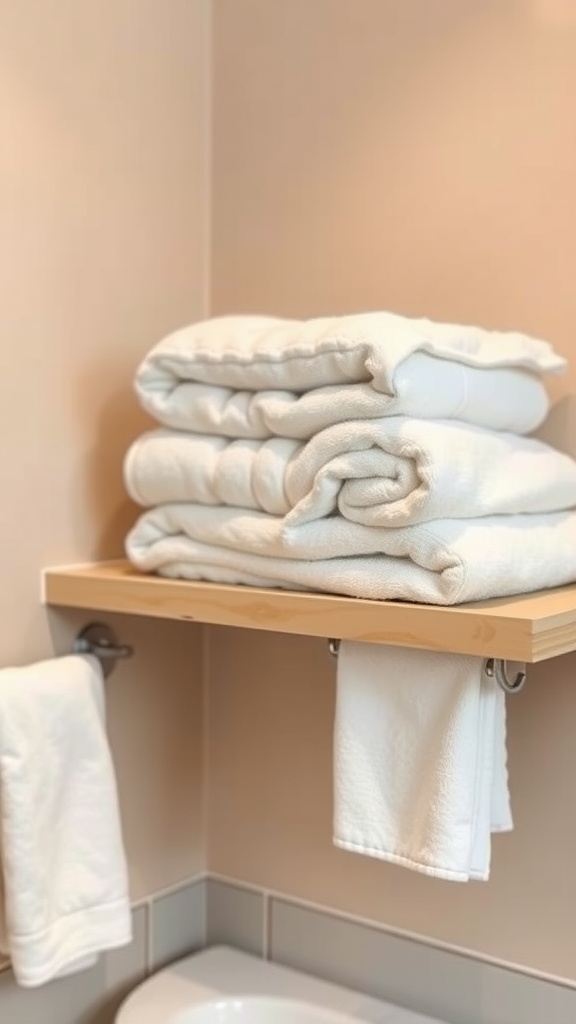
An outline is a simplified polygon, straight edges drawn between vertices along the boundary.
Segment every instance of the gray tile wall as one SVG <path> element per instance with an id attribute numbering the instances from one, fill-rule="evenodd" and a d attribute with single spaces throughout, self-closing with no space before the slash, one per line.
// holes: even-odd
<path id="1" fill-rule="evenodd" d="M 267 953 L 265 919 L 266 897 L 257 890 L 209 879 L 207 883 L 207 946 L 222 944 L 230 945 L 262 957 Z"/>
<path id="2" fill-rule="evenodd" d="M 205 946 L 206 926 L 206 885 L 203 879 L 192 884 L 155 898 L 152 903 L 149 938 L 150 961 L 148 966 L 151 971 L 158 970 L 167 964 Z"/>
<path id="3" fill-rule="evenodd" d="M 112 1024 L 119 1005 L 131 989 L 144 979 L 150 972 L 169 960 L 182 956 L 205 944 L 204 880 L 195 880 L 176 891 L 161 895 L 133 910 L 134 939 L 130 946 L 103 955 L 93 968 L 55 981 L 35 989 L 25 989 L 18 987 L 9 968 L 0 971 L 0 1023 L 5 1024 Z"/>
<path id="4" fill-rule="evenodd" d="M 129 947 L 103 955 L 93 968 L 33 989 L 22 989 L 16 985 L 11 971 L 7 969 L 0 973 L 0 1020 L 9 1024 L 108 1024 L 113 1020 L 116 1009 L 126 993 L 144 978 L 146 958 L 146 928 L 147 908 L 141 907 L 133 912 L 134 940 Z"/>
<path id="5" fill-rule="evenodd" d="M 193 880 L 178 889 L 158 896 L 134 910 L 134 941 L 128 948 L 104 955 L 93 969 L 32 990 L 19 989 L 9 969 L 0 972 L 0 1021 L 4 1024 L 113 1024 L 115 1013 L 124 996 L 150 972 L 205 945 L 227 944 L 416 1011 L 455 1024 L 573 1024 L 576 1019 L 576 990 L 393 934 L 381 928 L 231 881 L 212 878 Z"/>
<path id="6" fill-rule="evenodd" d="M 260 947 L 270 959 L 288 966 L 453 1024 L 573 1024 L 576 1020 L 576 989 L 542 980 L 470 957 L 402 937 L 382 928 L 248 887 L 242 888 L 221 879 L 209 883 L 211 889 L 217 885 L 216 917 L 218 926 L 211 934 L 212 902 L 208 899 L 208 935 L 213 941 L 224 941 L 248 951 L 258 951 L 257 920 L 262 922 Z"/>

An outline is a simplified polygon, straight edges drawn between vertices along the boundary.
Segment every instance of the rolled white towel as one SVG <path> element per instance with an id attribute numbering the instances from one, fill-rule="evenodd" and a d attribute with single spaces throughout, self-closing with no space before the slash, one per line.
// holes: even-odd
<path id="1" fill-rule="evenodd" d="M 350 521 L 370 526 L 401 527 L 443 518 L 478 518 L 488 515 L 559 511 L 576 506 L 576 461 L 537 440 L 450 421 L 441 422 L 392 417 L 379 420 L 345 422 L 325 430 L 304 444 L 283 437 L 261 441 L 204 436 L 182 431 L 155 430 L 135 440 L 125 459 L 124 474 L 127 491 L 143 507 L 182 502 L 235 506 L 287 517 L 290 526 L 310 522 L 338 513 Z"/>

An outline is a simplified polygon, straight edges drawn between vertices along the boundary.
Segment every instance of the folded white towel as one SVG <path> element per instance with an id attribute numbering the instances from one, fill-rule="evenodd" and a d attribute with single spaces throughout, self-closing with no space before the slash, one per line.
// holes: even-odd
<path id="1" fill-rule="evenodd" d="M 328 428 L 304 444 L 290 439 L 236 440 L 165 430 L 148 431 L 133 443 L 124 461 L 125 486 L 134 500 L 145 506 L 184 502 L 227 505 L 285 515 L 291 526 L 339 513 L 348 520 L 370 526 L 405 526 L 441 518 L 477 518 L 487 515 L 558 511 L 576 506 L 576 461 L 540 441 L 451 421 L 438 422 L 392 417 L 377 420 L 345 422 Z"/>
<path id="2" fill-rule="evenodd" d="M 131 939 L 131 920 L 126 871 L 113 766 L 105 732 L 103 680 L 99 663 L 90 656 L 70 656 L 25 667 L 0 671 L 0 848 L 4 895 L 0 912 L 0 949 L 10 956 L 18 984 L 33 987 L 91 964 L 100 952 L 127 944 Z"/>
<path id="3" fill-rule="evenodd" d="M 163 506 L 143 513 L 126 539 L 128 558 L 142 571 L 189 579 L 324 591 L 365 598 L 405 600 L 445 605 L 533 591 L 576 581 L 576 511 L 512 516 L 487 516 L 481 519 L 443 520 L 393 530 L 354 524 L 338 516 L 294 527 L 287 526 L 284 519 L 248 510 L 181 503 Z"/>
<path id="4" fill-rule="evenodd" d="M 505 699 L 495 683 L 484 674 L 481 658 L 359 643 L 342 642 L 338 657 L 336 713 L 334 739 L 334 843 L 341 848 L 392 862 L 440 878 L 459 881 L 489 878 L 491 832 L 511 829 L 505 741 Z"/>
<path id="5" fill-rule="evenodd" d="M 322 430 L 344 420 L 360 420 L 402 415 L 427 419 L 454 419 L 490 428 L 523 434 L 535 430 L 544 420 L 550 405 L 543 382 L 532 373 L 521 369 L 496 368 L 481 369 L 422 353 L 415 353 L 400 364 L 394 373 L 394 394 L 385 394 L 375 389 L 372 383 L 351 383 L 322 387 L 303 392 L 280 390 L 235 390 L 219 386 L 162 378 L 158 387 L 151 372 L 142 369 L 136 383 L 137 394 L 144 408 L 161 423 L 174 429 L 235 438 L 260 439 L 276 436 L 305 440 Z"/>
<path id="6" fill-rule="evenodd" d="M 264 441 L 243 439 L 231 440 L 222 437 L 199 435 L 189 432 L 158 429 L 143 434 L 133 442 L 124 460 L 124 480 L 126 489 L 135 502 L 145 507 L 176 502 L 191 502 L 212 505 L 222 505 L 265 511 L 275 515 L 285 515 L 291 508 L 286 492 L 286 474 L 292 458 L 303 447 L 299 441 L 275 437 Z"/>
<path id="7" fill-rule="evenodd" d="M 566 362 L 546 343 L 518 333 L 492 332 L 478 328 L 413 320 L 387 313 L 367 314 L 299 321 L 243 316 L 216 318 L 177 331 L 160 342 L 143 360 L 136 377 L 136 391 L 143 406 L 160 422 L 173 428 L 238 437 L 263 438 L 272 434 L 303 439 L 338 421 L 397 415 L 455 419 L 525 434 L 542 422 L 548 410 L 548 399 L 538 374 L 562 372 Z"/>

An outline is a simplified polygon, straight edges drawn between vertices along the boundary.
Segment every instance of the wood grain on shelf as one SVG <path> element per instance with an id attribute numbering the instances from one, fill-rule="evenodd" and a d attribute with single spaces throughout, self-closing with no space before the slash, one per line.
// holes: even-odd
<path id="1" fill-rule="evenodd" d="M 90 565 L 46 569 L 43 578 L 43 597 L 46 604 L 304 635 L 338 638 L 531 662 L 540 661 L 576 650 L 576 585 L 514 597 L 449 607 L 357 599 L 323 594 L 171 580 L 139 573 L 124 560 Z"/>

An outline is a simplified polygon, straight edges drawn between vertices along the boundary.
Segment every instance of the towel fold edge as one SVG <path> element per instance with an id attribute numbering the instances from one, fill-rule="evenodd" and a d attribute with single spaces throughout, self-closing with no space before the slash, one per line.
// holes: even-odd
<path id="1" fill-rule="evenodd" d="M 86 960 L 106 951 L 128 945 L 133 939 L 131 911 L 129 904 L 121 898 L 110 903 L 80 910 L 56 921 L 40 932 L 32 934 L 11 937 L 10 959 L 17 983 L 23 987 L 36 987 L 65 974 L 72 973 L 85 967 Z M 46 957 L 46 945 L 51 949 Z"/>
<path id="2" fill-rule="evenodd" d="M 338 848 L 349 852 L 363 854 L 374 858 L 392 863 L 402 867 L 406 867 L 425 875 L 447 881 L 468 882 L 472 877 L 476 880 L 488 880 L 489 873 L 471 875 L 465 872 L 444 868 L 397 854 L 382 848 L 378 848 L 333 836 L 333 844 Z"/>

